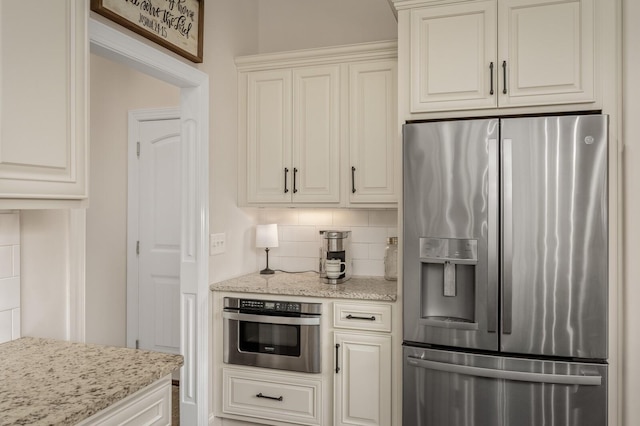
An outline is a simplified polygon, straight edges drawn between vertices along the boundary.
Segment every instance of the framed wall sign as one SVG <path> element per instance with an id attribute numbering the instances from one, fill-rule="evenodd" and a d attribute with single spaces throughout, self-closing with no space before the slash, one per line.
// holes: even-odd
<path id="1" fill-rule="evenodd" d="M 203 34 L 204 0 L 91 0 L 91 10 L 153 41 L 178 54 L 194 62 L 201 63 L 203 49 L 202 42 Z"/>

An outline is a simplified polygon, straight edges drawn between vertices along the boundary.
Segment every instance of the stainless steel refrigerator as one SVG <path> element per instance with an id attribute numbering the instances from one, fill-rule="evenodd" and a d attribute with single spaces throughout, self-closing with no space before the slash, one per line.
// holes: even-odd
<path id="1" fill-rule="evenodd" d="M 607 424 L 608 211 L 607 188 L 607 115 L 590 115 L 442 121 L 404 124 L 403 134 L 403 307 L 404 313 L 403 426 L 602 426 Z"/>

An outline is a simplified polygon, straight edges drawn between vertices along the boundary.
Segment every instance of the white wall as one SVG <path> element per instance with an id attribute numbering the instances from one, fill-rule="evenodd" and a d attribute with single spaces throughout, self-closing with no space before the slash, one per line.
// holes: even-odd
<path id="1" fill-rule="evenodd" d="M 68 308 L 69 303 L 68 296 L 69 222 L 69 210 L 23 210 L 21 214 L 21 325 L 23 336 L 52 338 L 65 340 L 69 338 Z"/>
<path id="2" fill-rule="evenodd" d="M 20 220 L 18 212 L 0 212 L 0 343 L 16 339 L 20 337 L 20 260 Z"/>
<path id="3" fill-rule="evenodd" d="M 390 6 L 387 0 L 261 0 L 259 4 L 259 53 L 301 49 L 393 39 L 397 39 L 397 23 Z"/>
<path id="4" fill-rule="evenodd" d="M 213 282 L 254 271 L 257 267 L 255 252 L 249 249 L 251 238 L 250 232 L 256 221 L 256 210 L 237 208 L 237 125 L 238 121 L 237 104 L 237 75 L 234 59 L 237 56 L 255 53 L 257 49 L 258 2 L 254 0 L 220 0 L 206 4 L 205 17 L 204 62 L 199 68 L 210 75 L 210 233 L 226 233 L 226 253 L 210 257 L 210 281 Z"/>
<path id="5" fill-rule="evenodd" d="M 177 107 L 180 103 L 180 92 L 178 88 L 145 75 L 120 64 L 92 54 L 90 60 L 90 135 L 91 139 L 89 205 L 87 213 L 86 272 L 86 342 L 126 346 L 126 332 L 127 178 L 128 111 L 132 109 L 168 107 Z"/>
<path id="6" fill-rule="evenodd" d="M 640 363 L 640 308 L 640 248 L 637 243 L 640 237 L 640 146 L 640 52 L 637 46 L 640 39 L 640 3 L 636 0 L 623 0 L 623 117 L 622 139 L 624 143 L 624 185 L 623 194 L 625 202 L 624 211 L 624 249 L 624 292 L 623 296 L 625 313 L 623 322 L 625 343 L 623 368 L 624 386 L 623 417 L 625 426 L 640 425 Z"/>

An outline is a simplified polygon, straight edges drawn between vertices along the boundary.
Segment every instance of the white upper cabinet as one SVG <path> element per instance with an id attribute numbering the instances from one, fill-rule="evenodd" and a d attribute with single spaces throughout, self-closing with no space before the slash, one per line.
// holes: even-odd
<path id="1" fill-rule="evenodd" d="M 289 172 L 291 172 L 292 110 L 292 83 L 291 70 L 274 70 L 249 73 L 248 78 L 247 141 L 247 196 L 250 201 L 257 202 L 291 202 L 291 193 L 289 189 Z"/>
<path id="2" fill-rule="evenodd" d="M 340 174 L 339 131 L 339 107 L 340 103 L 339 90 L 339 67 L 335 66 L 319 66 L 293 70 L 294 91 L 293 126 L 293 155 L 292 196 L 294 202 L 323 202 L 338 203 L 340 199 L 339 178 Z"/>
<path id="3" fill-rule="evenodd" d="M 550 2 L 546 0 L 501 0 L 498 19 L 499 41 L 500 80 L 502 84 L 498 100 L 499 106 L 508 106 L 584 102 L 594 101 L 594 0 L 566 0 Z"/>
<path id="4" fill-rule="evenodd" d="M 0 198 L 41 199 L 81 199 L 87 197 L 87 50 L 88 46 L 87 25 L 88 2 L 81 0 L 55 0 L 43 1 L 1 0 L 0 5 Z"/>
<path id="5" fill-rule="evenodd" d="M 248 77 L 247 140 L 247 197 L 249 202 L 263 203 L 322 202 L 339 202 L 339 70 L 337 66 L 327 66 L 250 72 Z"/>
<path id="6" fill-rule="evenodd" d="M 496 103 L 496 89 L 491 70 L 495 69 L 497 48 L 496 37 L 496 0 L 485 1 L 411 10 L 411 112 L 437 110 L 483 108 L 494 107 Z"/>
<path id="7" fill-rule="evenodd" d="M 463 2 L 425 3 L 417 7 L 413 2 L 403 12 L 409 16 L 400 20 L 409 24 L 409 100 L 411 113 L 454 110 L 595 102 L 595 85 L 594 0 L 484 0 Z"/>
<path id="8" fill-rule="evenodd" d="M 362 203 L 397 203 L 397 195 L 396 145 L 397 139 L 397 60 L 388 60 L 353 64 L 349 66 L 349 150 L 350 148 L 348 171 L 350 175 L 349 202 L 353 204 Z"/>
<path id="9" fill-rule="evenodd" d="M 236 58 L 239 74 L 239 205 L 307 205 L 375 207 L 386 207 L 397 202 L 398 185 L 397 146 L 399 131 L 397 113 L 397 42 L 378 42 L 309 50 L 258 55 Z"/>

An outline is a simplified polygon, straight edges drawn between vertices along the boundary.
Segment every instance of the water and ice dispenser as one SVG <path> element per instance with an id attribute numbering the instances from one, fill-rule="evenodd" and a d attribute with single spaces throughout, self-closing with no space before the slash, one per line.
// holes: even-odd
<path id="1" fill-rule="evenodd" d="M 422 311 L 421 316 L 423 324 L 445 327 L 449 326 L 454 327 L 466 328 L 475 324 L 475 282 L 476 266 L 478 262 L 478 241 L 474 239 L 459 239 L 423 237 L 419 239 L 420 278 Z"/>

